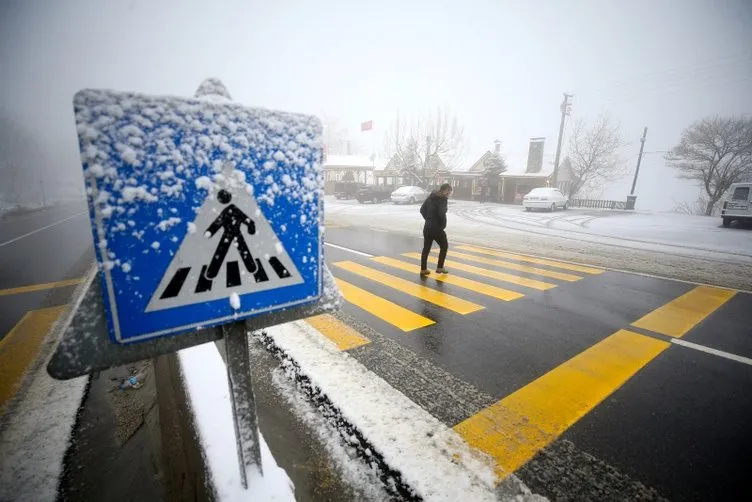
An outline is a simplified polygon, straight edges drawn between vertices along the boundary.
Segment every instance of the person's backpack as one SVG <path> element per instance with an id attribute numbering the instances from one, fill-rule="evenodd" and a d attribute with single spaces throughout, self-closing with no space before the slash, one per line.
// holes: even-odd
<path id="1" fill-rule="evenodd" d="M 422 216 L 425 221 L 427 217 L 427 211 L 428 197 L 423 203 L 420 208 L 420 213 Z"/>

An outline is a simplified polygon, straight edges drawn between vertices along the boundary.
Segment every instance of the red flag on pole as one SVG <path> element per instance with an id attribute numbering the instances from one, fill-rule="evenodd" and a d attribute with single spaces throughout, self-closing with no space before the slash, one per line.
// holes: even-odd
<path id="1" fill-rule="evenodd" d="M 364 132 L 372 129 L 373 123 L 372 119 L 368 121 L 364 122 L 361 123 L 361 132 Z"/>

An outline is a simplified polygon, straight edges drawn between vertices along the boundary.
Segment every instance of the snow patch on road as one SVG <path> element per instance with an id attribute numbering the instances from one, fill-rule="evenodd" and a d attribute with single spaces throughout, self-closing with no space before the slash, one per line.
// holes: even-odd
<path id="1" fill-rule="evenodd" d="M 373 468 L 358 457 L 358 452 L 350 441 L 344 441 L 335 427 L 323 414 L 320 408 L 309 400 L 303 392 L 297 388 L 295 383 L 286 372 L 278 368 L 272 373 L 272 382 L 281 392 L 295 412 L 315 433 L 317 437 L 323 444 L 328 454 L 344 477 L 354 489 L 359 491 L 358 500 L 381 501 L 389 500 L 389 496 Z"/>

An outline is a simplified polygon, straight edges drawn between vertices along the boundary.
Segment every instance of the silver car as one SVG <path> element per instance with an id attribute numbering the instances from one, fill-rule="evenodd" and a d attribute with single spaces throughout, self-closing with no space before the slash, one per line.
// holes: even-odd
<path id="1" fill-rule="evenodd" d="M 392 202 L 396 204 L 404 203 L 409 204 L 413 204 L 423 202 L 428 197 L 429 193 L 421 187 L 413 186 L 403 186 L 392 192 L 391 197 Z"/>

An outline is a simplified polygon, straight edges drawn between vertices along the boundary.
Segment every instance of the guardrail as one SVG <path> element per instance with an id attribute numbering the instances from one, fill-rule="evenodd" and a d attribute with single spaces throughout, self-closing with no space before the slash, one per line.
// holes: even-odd
<path id="1" fill-rule="evenodd" d="M 625 201 L 604 200 L 588 199 L 572 199 L 568 202 L 570 207 L 583 208 L 605 209 L 616 210 L 627 210 L 627 202 Z"/>

